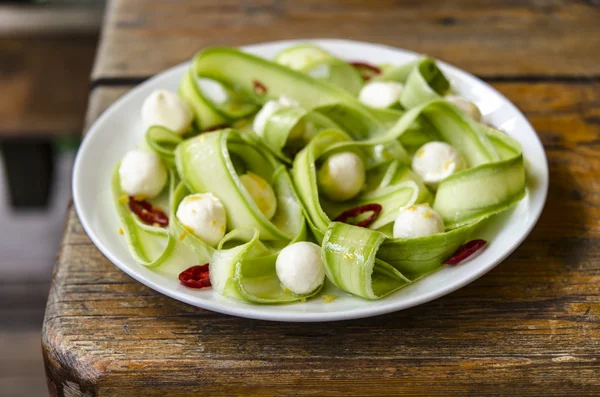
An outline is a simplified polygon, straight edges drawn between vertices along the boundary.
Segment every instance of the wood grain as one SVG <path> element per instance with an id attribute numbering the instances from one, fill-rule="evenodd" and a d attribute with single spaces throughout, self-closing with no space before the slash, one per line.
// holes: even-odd
<path id="1" fill-rule="evenodd" d="M 89 76 L 94 58 L 97 40 L 96 33 L 80 36 L 17 37 L 9 38 L 0 38 L 0 86 L 2 90 L 0 97 L 0 137 L 24 138 L 71 135 L 78 136 L 81 132 L 87 101 Z"/>
<path id="2" fill-rule="evenodd" d="M 320 324 L 284 324 L 234 318 L 198 309 L 165 297 L 132 280 L 102 256 L 86 236 L 74 212 L 70 212 L 55 272 L 44 324 L 43 345 L 49 379 L 54 395 L 110 395 L 181 396 L 194 394 L 264 396 L 324 394 L 329 396 L 410 395 L 593 395 L 600 391 L 600 203 L 599 188 L 600 84 L 524 83 L 499 83 L 494 85 L 526 113 L 543 140 L 549 159 L 551 183 L 547 207 L 532 234 L 518 250 L 493 271 L 472 284 L 448 296 L 416 308 L 372 319 Z M 127 88 L 97 88 L 93 93 L 88 121 L 92 121 L 105 107 L 125 92 Z"/>
<path id="3" fill-rule="evenodd" d="M 282 38 L 327 36 L 375 41 L 429 53 L 478 74 L 488 76 L 493 85 L 524 111 L 544 142 L 550 169 L 550 188 L 546 208 L 530 237 L 501 265 L 469 286 L 422 306 L 376 318 L 332 323 L 310 324 L 275 323 L 224 316 L 179 303 L 135 282 L 104 258 L 87 237 L 72 208 L 69 213 L 51 287 L 44 324 L 42 343 L 50 392 L 54 396 L 189 396 L 280 396 L 284 395 L 365 396 L 419 395 L 600 396 L 600 80 L 598 8 L 593 1 L 531 1 L 498 3 L 491 1 L 407 2 L 387 1 L 201 1 L 117 0 L 110 2 L 94 73 L 96 83 L 89 102 L 88 125 L 110 104 L 130 88 L 130 84 L 186 59 L 203 46 L 217 44 L 231 45 Z"/>
<path id="4" fill-rule="evenodd" d="M 94 79 L 133 76 L 149 76 L 188 59 L 205 46 L 222 45 L 238 45 L 283 39 L 314 38 L 322 37 L 361 40 L 392 45 L 437 57 L 478 75 L 489 76 L 598 76 L 600 72 L 600 58 L 597 51 L 600 46 L 600 7 L 597 1 L 533 0 L 500 2 L 491 0 L 414 1 L 380 0 L 305 0 L 301 1 L 281 0 L 182 0 L 172 1 L 150 0 L 118 0 L 111 2 L 106 18 L 102 44 L 93 74 Z"/>

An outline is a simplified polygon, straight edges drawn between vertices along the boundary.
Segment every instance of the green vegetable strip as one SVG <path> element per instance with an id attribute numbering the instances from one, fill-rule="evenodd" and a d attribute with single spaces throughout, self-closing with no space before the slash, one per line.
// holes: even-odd
<path id="1" fill-rule="evenodd" d="M 448 232 L 420 238 L 410 239 L 389 239 L 384 242 L 377 253 L 377 257 L 389 264 L 401 272 L 406 276 L 413 281 L 439 268 L 443 262 L 451 256 L 456 251 L 459 246 L 472 239 L 474 233 L 481 222 L 478 221 L 469 225 Z"/>
<path id="2" fill-rule="evenodd" d="M 280 96 L 293 93 L 293 97 L 303 108 L 310 109 L 323 105 L 339 103 L 357 104 L 357 100 L 351 95 L 339 88 L 301 73 L 262 58 L 230 48 L 209 48 L 199 53 L 193 60 L 192 72 L 197 76 L 212 79 L 236 87 L 258 103 L 263 103 L 268 99 L 276 99 Z M 264 93 L 256 93 L 254 84 L 257 80 L 268 90 Z"/>
<path id="3" fill-rule="evenodd" d="M 431 124 L 435 126 L 442 140 L 448 143 L 461 152 L 471 168 L 482 164 L 493 162 L 499 160 L 499 156 L 496 147 L 490 140 L 485 129 L 481 128 L 481 124 L 464 115 L 461 111 L 452 104 L 442 100 L 438 100 L 425 105 L 420 108 L 425 116 Z"/>
<path id="4" fill-rule="evenodd" d="M 262 138 L 262 142 L 281 160 L 289 164 L 293 163 L 291 158 L 283 151 L 287 144 L 288 149 L 293 151 L 302 147 L 320 130 L 330 128 L 336 128 L 337 124 L 321 114 L 315 111 L 308 111 L 300 107 L 290 107 L 278 110 L 270 117 L 267 120 Z"/>
<path id="5" fill-rule="evenodd" d="M 315 107 L 315 110 L 322 114 L 334 122 L 344 131 L 352 137 L 352 139 L 361 141 L 371 138 L 386 129 L 382 122 L 372 115 L 359 108 L 351 106 L 345 103 L 334 103 Z"/>
<path id="6" fill-rule="evenodd" d="M 122 227 L 124 236 L 131 254 L 137 262 L 147 267 L 156 267 L 164 263 L 171 255 L 175 245 L 175 240 L 169 230 L 161 227 L 156 227 L 147 225 L 140 221 L 136 215 L 130 211 L 127 202 L 122 202 L 122 197 L 127 197 L 121 190 L 118 170 L 119 163 L 113 173 L 111 187 L 114 202 L 117 210 L 117 214 Z M 164 245 L 162 249 L 158 254 L 154 254 L 152 249 L 160 244 Z M 174 188 L 174 176 L 172 172 L 170 175 L 170 191 L 172 192 Z"/>
<path id="7" fill-rule="evenodd" d="M 302 45 L 293 46 L 283 50 L 275 57 L 275 62 L 294 70 L 304 71 L 311 65 L 317 62 L 330 58 L 331 54 L 319 47 L 311 44 L 300 44 Z"/>
<path id="8" fill-rule="evenodd" d="M 395 81 L 404 84 L 404 89 L 399 102 L 407 109 L 438 99 L 448 91 L 450 84 L 444 75 L 432 59 L 426 58 L 421 58 L 417 60 L 385 71 L 375 79 L 379 81 Z"/>
<path id="9" fill-rule="evenodd" d="M 326 75 L 322 77 L 314 77 L 325 80 L 345 90 L 354 96 L 357 96 L 363 84 L 363 80 L 360 74 L 356 69 L 346 62 L 333 56 L 324 50 L 316 46 L 308 44 L 304 44 L 286 49 L 275 58 L 275 62 L 310 75 L 319 70 L 325 68 Z"/>
<path id="10" fill-rule="evenodd" d="M 480 223 L 475 223 L 468 226 L 445 233 L 422 238 L 402 240 L 398 239 L 386 239 L 385 235 L 377 231 L 335 222 L 329 227 L 324 237 L 322 254 L 327 276 L 340 289 L 366 299 L 378 299 L 411 283 L 425 275 L 434 271 L 441 267 L 441 263 L 453 254 L 460 245 L 469 240 Z"/>
<path id="11" fill-rule="evenodd" d="M 386 110 L 368 108 L 347 92 L 334 85 L 262 58 L 251 55 L 232 48 L 209 48 L 197 54 L 194 59 L 190 73 L 192 77 L 207 78 L 219 82 L 228 87 L 235 87 L 236 91 L 249 100 L 258 103 L 264 103 L 270 99 L 276 99 L 283 95 L 287 95 L 299 102 L 302 107 L 308 110 L 330 106 L 334 107 L 343 106 L 349 111 L 362 116 L 353 119 L 368 120 L 369 127 L 367 135 L 363 127 L 359 132 L 363 135 L 372 136 L 382 131 L 383 127 L 382 122 L 389 122 L 392 116 L 398 114 Z M 214 125 L 218 124 L 209 108 L 207 124 Z M 437 85 L 440 78 L 429 73 L 428 78 Z M 211 105 L 199 100 L 193 101 L 198 107 Z M 195 82 L 186 77 L 187 86 L 195 88 Z M 257 83 L 266 88 L 266 92 L 256 90 Z M 418 130 L 429 126 L 422 126 L 417 122 L 414 128 Z M 202 121 L 202 116 L 198 110 L 198 116 Z M 348 129 L 353 136 L 353 129 Z M 332 119 L 337 123 L 340 119 Z M 196 98 L 201 94 L 195 93 Z"/>
<path id="12" fill-rule="evenodd" d="M 405 84 L 414 68 L 425 58 L 419 58 L 419 59 L 397 66 L 388 67 L 383 69 L 382 73 L 378 76 L 376 76 L 371 80 L 376 81 L 393 81 Z"/>
<path id="13" fill-rule="evenodd" d="M 374 203 L 379 204 L 383 207 L 381 212 L 377 218 L 369 227 L 372 229 L 378 229 L 394 221 L 400 208 L 416 203 L 419 196 L 419 186 L 413 181 L 407 181 L 402 183 L 377 189 L 360 195 L 355 199 L 342 203 L 332 203 L 322 198 L 321 201 L 324 210 L 330 219 L 335 219 L 343 212 L 350 209 Z"/>
<path id="14" fill-rule="evenodd" d="M 317 240 L 320 241 L 332 220 L 345 210 L 370 203 L 378 203 L 384 208 L 378 219 L 373 223 L 372 228 L 381 228 L 395 219 L 395 214 L 399 208 L 415 203 L 419 196 L 419 188 L 417 183 L 408 180 L 393 186 L 387 186 L 368 191 L 360 195 L 355 199 L 344 203 L 333 203 L 319 197 L 316 172 L 316 163 L 331 147 L 344 142 L 352 142 L 345 133 L 335 130 L 326 130 L 317 135 L 295 158 L 292 176 L 311 228 Z M 348 150 L 356 151 L 358 147 L 348 147 Z"/>
<path id="15" fill-rule="evenodd" d="M 293 70 L 265 59 L 230 48 L 220 48 L 216 47 L 204 50 L 196 55 L 192 64 L 191 72 L 194 76 L 211 79 L 222 83 L 227 86 L 236 87 L 236 91 L 243 94 L 245 98 L 261 104 L 270 99 L 276 99 L 283 95 L 287 95 L 299 102 L 302 107 L 308 110 L 322 106 L 343 104 L 357 112 L 362 113 L 364 118 L 375 118 L 379 120 L 389 120 L 389 116 L 385 110 L 372 109 L 368 108 L 347 92 L 340 88 L 323 80 L 319 80 L 301 72 Z M 257 92 L 255 86 L 257 82 L 266 88 L 266 92 Z"/>
<path id="16" fill-rule="evenodd" d="M 183 141 L 183 138 L 166 128 L 159 126 L 150 126 L 146 133 L 146 142 L 153 152 L 161 158 L 163 162 L 171 168 L 174 168 L 174 151 L 177 145 Z"/>
<path id="17" fill-rule="evenodd" d="M 258 229 L 249 227 L 241 227 L 227 234 L 220 243 L 218 249 L 210 262 L 210 270 L 211 284 L 216 291 L 231 298 L 249 302 L 263 304 L 288 303 L 305 299 L 315 295 L 320 291 L 321 287 L 305 295 L 296 295 L 284 289 L 281 285 L 276 273 L 275 263 L 279 252 L 272 252 L 260 243 Z M 303 224 L 297 236 L 291 242 L 302 241 L 306 239 L 306 228 Z"/>
<path id="18" fill-rule="evenodd" d="M 439 185 L 434 204 L 434 208 L 443 218 L 447 228 L 452 229 L 504 210 L 522 199 L 525 194 L 525 174 L 522 156 L 519 152 L 514 158 L 494 163 L 487 164 L 458 173 L 446 179 Z"/>
<path id="19" fill-rule="evenodd" d="M 525 175 L 520 145 L 503 133 L 473 121 L 453 105 L 440 99 L 449 90 L 449 82 L 431 59 L 423 58 L 399 67 L 388 68 L 374 80 L 402 82 L 405 86 L 400 101 L 406 111 L 391 109 L 370 109 L 354 98 L 363 83 L 358 72 L 345 62 L 314 46 L 296 46 L 279 54 L 276 60 L 290 68 L 229 48 L 209 48 L 196 56 L 180 87 L 180 93 L 193 109 L 198 127 L 202 129 L 230 123 L 255 111 L 255 105 L 286 95 L 298 101 L 302 107 L 280 109 L 267 122 L 263 137 L 244 136 L 234 130 L 221 130 L 186 140 L 161 127 L 151 127 L 146 134 L 148 145 L 168 165 L 176 165 L 183 183 L 175 187 L 175 177 L 171 176 L 170 231 L 143 225 L 118 199 L 121 193 L 117 174 L 113 179 L 113 192 L 129 246 L 136 260 L 148 266 L 156 266 L 170 256 L 174 243 L 172 235 L 184 230 L 174 215 L 178 204 L 188 192 L 212 192 L 220 198 L 227 211 L 229 231 L 215 251 L 190 234 L 184 241 L 201 258 L 210 258 L 211 281 L 216 291 L 231 297 L 252 303 L 285 303 L 307 298 L 319 292 L 315 291 L 305 296 L 295 296 L 283 290 L 276 275 L 275 263 L 279 250 L 289 242 L 306 240 L 306 220 L 317 240 L 322 242 L 322 253 L 328 278 L 341 289 L 366 299 L 378 299 L 437 269 L 459 246 L 469 240 L 484 219 L 513 205 L 525 195 Z M 326 157 L 338 151 L 351 151 L 361 155 L 367 166 L 367 187 L 356 199 L 343 203 L 333 203 L 319 196 L 316 169 Z M 465 157 L 470 168 L 443 180 L 438 186 L 435 198 L 409 167 L 410 156 L 420 145 L 433 140 L 447 141 Z M 399 209 L 416 202 L 430 202 L 444 220 L 447 232 L 417 239 L 392 239 L 392 224 Z M 259 174 L 272 185 L 278 199 L 278 210 L 271 222 L 265 218 L 242 185 L 237 174 L 250 171 Z M 370 229 L 330 221 L 345 210 L 369 203 L 380 203 L 384 208 Z M 209 79 L 222 84 L 229 98 L 225 103 L 215 103 L 202 93 L 196 78 Z M 151 261 L 142 233 L 167 239 L 164 251 Z M 289 164 L 289 154 L 308 142 L 295 157 L 291 174 L 270 154 Z M 321 67 L 330 73 L 320 78 L 309 77 Z"/>
<path id="20" fill-rule="evenodd" d="M 211 192 L 220 198 L 227 212 L 227 225 L 229 230 L 244 226 L 253 226 L 259 230 L 261 240 L 289 240 L 298 233 L 297 229 L 302 222 L 302 211 L 291 186 L 290 178 L 284 168 L 264 149 L 251 141 L 243 139 L 235 130 L 226 129 L 204 134 L 187 140 L 178 146 L 175 152 L 175 158 L 178 172 L 190 192 Z M 277 195 L 278 207 L 272 223 L 264 216 L 242 184 L 230 156 L 230 151 L 251 171 L 269 182 Z"/>
<path id="21" fill-rule="evenodd" d="M 217 126 L 221 126 L 227 123 L 228 121 L 223 115 L 216 110 L 214 104 L 205 97 L 197 85 L 195 76 L 191 70 L 184 75 L 179 88 L 179 94 L 188 104 L 195 114 L 195 123 L 199 130 L 203 130 Z"/>
<path id="22" fill-rule="evenodd" d="M 277 111 L 269 118 L 265 124 L 262 140 L 272 151 L 279 158 L 287 162 L 292 161 L 282 152 L 292 131 L 296 128 L 302 128 L 301 121 L 308 113 L 305 109 L 297 107 L 293 107 L 291 108 L 284 108 Z"/>
<path id="23" fill-rule="evenodd" d="M 373 272 L 363 264 L 386 265 L 414 280 L 436 269 L 461 245 L 470 239 L 473 232 L 482 220 L 513 205 L 522 198 L 525 191 L 525 183 L 522 157 L 518 143 L 498 131 L 481 126 L 462 115 L 456 107 L 443 101 L 438 100 L 414 107 L 404 114 L 396 124 L 384 134 L 359 142 L 349 140 L 344 133 L 329 130 L 319 135 L 297 156 L 292 173 L 313 232 L 318 238 L 324 227 L 329 227 L 323 238 L 323 250 L 330 280 L 347 292 L 370 299 L 375 299 L 379 294 L 369 292 Z M 356 203 L 330 204 L 318 196 L 315 169 L 319 158 L 340 150 L 350 150 L 398 139 L 411 125 L 415 119 L 422 115 L 439 129 L 438 134 L 464 154 L 472 167 L 448 178 L 439 184 L 434 203 L 434 207 L 444 219 L 448 232 L 417 239 L 386 239 L 386 235 L 391 238 L 391 223 L 400 204 L 388 213 L 382 212 L 383 218 L 370 227 L 380 229 L 383 233 L 362 229 L 360 237 L 349 234 L 353 227 L 349 225 L 330 224 L 328 214 L 332 217 L 348 208 L 352 208 Z M 411 170 L 403 170 L 400 162 L 396 160 L 390 164 L 388 170 L 370 171 L 372 180 L 380 185 L 374 191 L 361 194 L 356 201 L 365 203 L 378 201 L 365 199 L 371 195 L 376 196 L 386 189 L 392 189 L 403 180 L 411 179 Z M 364 244 L 366 250 L 357 261 L 339 259 L 340 255 L 352 258 L 353 249 L 360 249 Z M 406 282 L 396 283 L 385 277 L 386 291 L 401 288 Z M 412 181 L 413 186 L 418 190 L 418 182 Z M 417 200 L 427 200 L 426 194 Z M 363 261 L 376 256 L 377 260 Z M 386 196 L 379 196 L 378 200 L 384 200 Z"/>
<path id="24" fill-rule="evenodd" d="M 448 229 L 454 228 L 474 221 L 480 217 L 486 217 L 509 207 L 522 198 L 525 190 L 523 162 L 517 143 L 500 133 L 490 132 L 465 116 L 453 105 L 441 100 L 437 100 L 413 108 L 406 112 L 395 125 L 383 134 L 367 140 L 357 142 L 347 139 L 340 139 L 335 142 L 330 142 L 321 149 L 318 156 L 311 157 L 308 153 L 298 155 L 304 163 L 303 167 L 307 170 L 311 169 L 310 162 L 314 162 L 320 155 L 326 155 L 330 152 L 372 146 L 396 140 L 409 129 L 414 121 L 422 115 L 433 124 L 437 126 L 439 135 L 461 153 L 467 160 L 471 168 L 453 175 L 439 184 L 434 206 L 443 218 Z M 323 218 L 303 199 L 312 222 L 322 231 L 325 225 L 318 218 Z M 500 149 L 506 160 L 498 161 L 501 156 Z M 513 157 L 507 157 L 512 147 Z M 318 197 L 318 192 L 312 192 L 313 197 Z M 301 197 L 306 195 L 298 188 Z M 294 176 L 300 173 L 292 171 Z M 475 195 L 472 192 L 483 192 Z"/>
<path id="25" fill-rule="evenodd" d="M 323 238 L 322 249 L 322 255 L 327 278 L 340 289 L 366 299 L 379 299 L 411 282 L 397 270 L 380 260 L 376 260 L 375 256 L 380 246 L 385 241 L 385 236 L 379 232 L 337 222 L 333 222 L 329 227 Z"/>
<path id="26" fill-rule="evenodd" d="M 323 239 L 323 235 L 329 224 L 330 220 L 320 205 L 317 181 L 315 161 L 327 148 L 333 144 L 340 142 L 348 141 L 349 137 L 341 131 L 333 130 L 327 130 L 322 132 L 313 139 L 305 149 L 304 149 L 296 156 L 292 170 L 292 177 L 296 187 L 298 195 L 302 204 L 313 233 L 319 242 Z"/>

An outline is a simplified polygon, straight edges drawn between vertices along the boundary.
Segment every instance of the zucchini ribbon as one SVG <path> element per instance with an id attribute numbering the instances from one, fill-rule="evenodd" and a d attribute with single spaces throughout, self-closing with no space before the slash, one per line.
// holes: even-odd
<path id="1" fill-rule="evenodd" d="M 222 201 L 227 213 L 227 233 L 215 250 L 191 234 L 183 239 L 201 260 L 209 261 L 211 282 L 216 291 L 226 296 L 254 303 L 284 303 L 308 298 L 318 293 L 320 288 L 302 296 L 292 294 L 281 286 L 275 270 L 275 261 L 280 250 L 289 244 L 314 238 L 321 246 L 327 278 L 341 290 L 366 299 L 379 299 L 434 271 L 461 245 L 468 241 L 485 219 L 512 206 L 525 195 L 525 172 L 520 145 L 510 137 L 470 118 L 455 106 L 443 100 L 451 85 L 432 59 L 423 58 L 399 67 L 388 67 L 373 80 L 401 82 L 404 87 L 398 103 L 391 109 L 376 109 L 363 105 L 356 97 L 365 82 L 359 72 L 350 64 L 315 46 L 303 45 L 284 50 L 273 62 L 230 48 L 209 48 L 196 55 L 179 88 L 180 95 L 190 106 L 196 116 L 195 123 L 199 130 L 214 130 L 185 139 L 162 127 L 152 126 L 145 135 L 148 145 L 170 169 L 170 224 L 168 230 L 143 225 L 117 200 L 120 196 L 118 173 L 113 179 L 113 191 L 129 245 L 136 260 L 150 267 L 163 263 L 173 249 L 173 235 L 185 234 L 185 229 L 175 217 L 175 209 L 188 193 L 212 192 Z M 338 203 L 327 200 L 319 191 L 316 171 L 330 155 L 348 150 L 363 159 L 367 174 L 365 187 L 358 196 L 347 202 Z M 411 157 L 419 147 L 430 141 L 443 141 L 453 146 L 466 160 L 468 168 L 441 181 L 432 192 L 410 168 Z M 418 203 L 427 203 L 441 215 L 446 232 L 421 238 L 399 239 L 392 237 L 393 224 L 400 209 Z M 271 220 L 263 214 L 238 177 L 247 171 L 258 175 L 271 185 L 277 198 L 277 211 Z M 281 95 L 291 97 L 298 105 L 278 108 L 267 120 L 260 136 L 241 127 L 267 100 L 277 100 Z M 334 221 L 341 213 L 369 204 L 380 204 L 381 212 L 367 229 Z M 140 232 L 163 238 L 163 251 L 153 258 L 141 242 Z M 206 94 L 205 83 L 218 87 L 221 99 Z"/>
<path id="2" fill-rule="evenodd" d="M 298 191 L 306 206 L 310 224 L 323 232 L 323 227 L 328 225 L 322 242 L 323 256 L 328 277 L 334 284 L 345 291 L 367 299 L 378 299 L 406 285 L 406 280 L 398 278 L 400 274 L 411 282 L 436 269 L 461 245 L 470 239 L 477 226 L 486 218 L 510 207 L 520 200 L 525 194 L 525 174 L 522 155 L 519 144 L 504 134 L 475 122 L 464 115 L 454 106 L 443 101 L 435 100 L 413 108 L 406 112 L 397 123 L 383 135 L 364 142 L 332 141 L 324 151 L 382 143 L 388 139 L 395 139 L 405 131 L 416 117 L 425 117 L 438 131 L 439 139 L 449 143 L 464 155 L 470 167 L 443 180 L 439 185 L 432 206 L 443 218 L 447 232 L 426 237 L 410 239 L 392 239 L 390 229 L 381 229 L 380 224 L 370 226 L 379 227 L 380 231 L 365 229 L 340 223 L 326 224 L 311 180 L 302 177 L 302 162 L 298 163 L 298 171 L 293 170 L 293 174 L 298 180 Z M 306 154 L 296 157 L 306 162 L 303 168 L 310 170 L 315 168 L 314 161 L 319 157 Z"/>
<path id="3" fill-rule="evenodd" d="M 129 198 L 121 189 L 120 179 L 118 170 L 119 163 L 113 172 L 111 186 L 111 191 L 119 220 L 122 225 L 120 231 L 125 237 L 130 252 L 137 262 L 147 267 L 155 267 L 159 266 L 169 259 L 175 246 L 175 239 L 169 229 L 158 226 L 148 225 L 141 221 L 128 207 Z M 169 196 L 171 197 L 175 184 L 175 176 L 173 172 L 169 172 Z"/>
<path id="4" fill-rule="evenodd" d="M 314 295 L 318 290 L 305 295 L 295 295 L 288 292 L 280 285 L 275 269 L 275 262 L 279 251 L 290 242 L 307 240 L 305 218 L 286 167 L 280 163 L 265 149 L 253 140 L 232 129 L 224 129 L 203 134 L 180 143 L 175 151 L 175 162 L 184 186 L 179 187 L 195 193 L 210 192 L 219 197 L 227 212 L 227 229 L 231 231 L 220 242 L 209 263 L 211 282 L 216 291 L 226 296 L 256 303 L 278 303 L 296 301 Z M 271 221 L 262 213 L 241 182 L 238 174 L 251 172 L 261 177 L 273 187 L 277 201 L 277 210 Z"/>

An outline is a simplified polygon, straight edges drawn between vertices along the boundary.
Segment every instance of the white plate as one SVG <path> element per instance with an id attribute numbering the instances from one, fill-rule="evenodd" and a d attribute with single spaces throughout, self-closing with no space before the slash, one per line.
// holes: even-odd
<path id="1" fill-rule="evenodd" d="M 189 63 L 178 65 L 146 81 L 115 102 L 91 127 L 80 147 L 74 167 L 73 188 L 75 208 L 88 235 L 105 256 L 130 276 L 153 289 L 180 301 L 209 310 L 243 317 L 279 321 L 327 321 L 351 319 L 378 315 L 408 308 L 433 300 L 468 284 L 490 270 L 510 254 L 527 236 L 535 224 L 544 206 L 548 185 L 548 168 L 542 144 L 531 126 L 519 110 L 495 89 L 473 76 L 440 61 L 441 68 L 451 80 L 454 89 L 477 104 L 483 113 L 485 121 L 499 127 L 521 143 L 528 173 L 528 194 L 516 207 L 491 221 L 480 233 L 490 244 L 478 257 L 458 266 L 447 267 L 379 301 L 367 301 L 336 291 L 338 298 L 328 304 L 318 298 L 302 303 L 286 305 L 251 305 L 223 298 L 211 290 L 195 290 L 182 287 L 177 280 L 177 273 L 196 263 L 183 250 L 179 251 L 180 259 L 157 270 L 150 270 L 135 262 L 129 254 L 124 238 L 118 232 L 119 225 L 110 195 L 110 178 L 116 164 L 126 152 L 138 145 L 145 132 L 141 123 L 140 110 L 143 101 L 153 90 L 161 88 L 176 91 Z M 243 50 L 267 58 L 273 58 L 277 52 L 294 44 L 311 41 L 341 58 L 379 63 L 401 64 L 413 60 L 418 54 L 386 46 L 351 41 L 323 39 L 319 40 L 284 41 L 246 46 Z"/>

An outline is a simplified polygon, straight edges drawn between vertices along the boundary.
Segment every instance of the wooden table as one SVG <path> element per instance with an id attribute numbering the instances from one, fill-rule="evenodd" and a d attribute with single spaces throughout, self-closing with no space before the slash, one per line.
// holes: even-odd
<path id="1" fill-rule="evenodd" d="M 234 45 L 278 39 L 304 37 L 337 37 L 379 42 L 430 54 L 482 77 L 521 107 L 540 135 L 548 154 L 551 182 L 547 206 L 534 232 L 504 263 L 474 283 L 450 295 L 416 308 L 376 318 L 325 324 L 286 324 L 242 319 L 209 312 L 174 301 L 129 278 L 100 254 L 85 234 L 73 210 L 69 214 L 49 296 L 42 342 L 50 393 L 59 396 L 156 396 L 161 395 L 250 396 L 313 395 L 329 396 L 452 395 L 464 394 L 525 396 L 600 395 L 600 23 L 600 10 L 596 1 L 530 1 L 510 2 L 450 1 L 445 3 L 378 1 L 203 1 L 113 0 L 109 5 L 93 76 L 88 125 L 112 102 L 140 81 L 166 68 L 188 59 L 206 45 Z"/>

